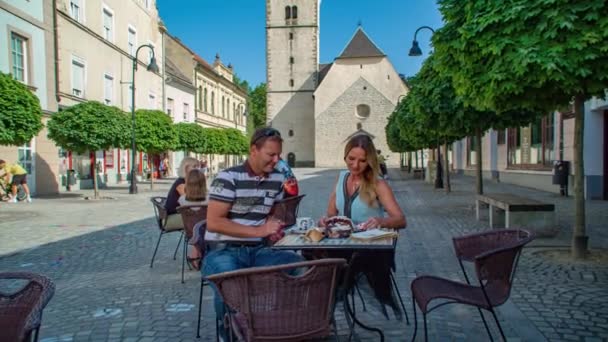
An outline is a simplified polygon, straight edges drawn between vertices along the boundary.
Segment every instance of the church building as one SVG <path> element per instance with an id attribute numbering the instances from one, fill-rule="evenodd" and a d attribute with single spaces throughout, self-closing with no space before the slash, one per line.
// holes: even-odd
<path id="1" fill-rule="evenodd" d="M 366 134 L 372 137 L 375 145 L 385 155 L 389 166 L 399 166 L 399 153 L 390 153 L 386 140 L 385 127 L 401 96 L 407 95 L 408 88 L 382 50 L 370 39 L 361 26 L 356 29 L 353 36 L 339 56 L 331 63 L 319 64 L 319 22 L 320 0 L 266 0 L 267 112 L 268 124 L 280 131 L 284 139 L 283 156 L 290 165 L 300 167 L 344 167 L 343 154 L 345 144 L 353 135 Z"/>

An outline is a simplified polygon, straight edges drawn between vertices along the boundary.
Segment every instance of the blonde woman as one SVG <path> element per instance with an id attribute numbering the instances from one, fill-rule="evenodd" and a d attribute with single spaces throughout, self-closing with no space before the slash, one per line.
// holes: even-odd
<path id="1" fill-rule="evenodd" d="M 178 214 L 176 209 L 179 205 L 178 201 L 181 195 L 185 194 L 185 190 L 186 176 L 192 169 L 196 169 L 200 167 L 200 163 L 196 158 L 187 157 L 182 160 L 179 169 L 179 176 L 172 185 L 167 195 L 167 199 L 165 205 L 168 215 L 166 228 L 169 230 L 183 228 L 183 223 L 180 215 Z"/>
<path id="2" fill-rule="evenodd" d="M 180 206 L 195 205 L 207 205 L 207 185 L 206 178 L 202 170 L 197 168 L 198 169 L 191 169 L 187 175 L 185 186 L 185 193 L 179 197 L 178 202 Z M 196 243 L 198 241 L 200 233 L 199 233 L 198 229 L 194 229 L 194 232 L 189 232 L 187 235 L 192 237 L 189 243 L 194 247 L 189 250 L 187 260 L 194 269 L 199 270 L 200 268 L 200 262 L 202 255 L 201 251 Z M 200 210 L 200 208 L 191 208 L 194 210 Z"/>

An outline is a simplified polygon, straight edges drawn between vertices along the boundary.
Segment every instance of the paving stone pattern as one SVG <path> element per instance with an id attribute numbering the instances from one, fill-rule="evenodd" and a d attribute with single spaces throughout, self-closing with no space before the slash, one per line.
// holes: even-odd
<path id="1" fill-rule="evenodd" d="M 180 253 L 176 261 L 172 259 L 179 235 L 175 233 L 163 237 L 153 269 L 149 263 L 158 234 L 148 196 L 166 193 L 171 182 L 161 181 L 156 191 L 141 190 L 139 195 L 126 195 L 126 187 L 106 190 L 105 194 L 117 199 L 94 202 L 82 201 L 80 192 L 59 198 L 37 199 L 30 205 L 21 204 L 9 206 L 2 203 L 0 209 L 0 270 L 18 270 L 38 272 L 50 276 L 57 285 L 56 294 L 44 312 L 40 341 L 44 342 L 65 341 L 194 341 L 200 277 L 196 271 L 186 271 L 186 284 L 180 282 Z M 591 261 L 573 262 L 565 256 L 564 248 L 568 245 L 573 207 L 572 200 L 546 193 L 514 186 L 486 182 L 486 192 L 513 192 L 556 203 L 560 232 L 555 238 L 538 240 L 525 250 L 521 258 L 511 299 L 498 309 L 498 315 L 509 341 L 608 341 L 608 262 L 604 256 L 607 243 L 605 224 L 608 220 L 608 205 L 600 201 L 588 202 L 588 231 L 595 254 Z M 462 275 L 452 250 L 451 237 L 487 229 L 488 221 L 475 221 L 473 206 L 473 179 L 459 175 L 453 179 L 453 192 L 448 195 L 419 180 L 413 180 L 396 170 L 391 170 L 391 185 L 399 202 L 406 213 L 408 226 L 398 241 L 396 278 L 411 321 L 413 316 L 409 286 L 412 279 L 421 274 L 432 274 L 463 281 Z M 450 305 L 429 314 L 429 341 L 487 341 L 488 337 L 476 310 L 462 305 Z M 300 216 L 320 217 L 325 211 L 327 199 L 337 174 L 337 170 L 297 169 L 301 192 L 307 194 L 300 207 Z M 362 321 L 383 330 L 387 341 L 402 341 L 412 339 L 413 327 L 389 314 L 390 320 L 385 319 L 366 286 L 362 284 L 367 312 L 363 312 L 360 300 L 356 301 L 358 316 Z M 201 341 L 215 341 L 211 290 L 205 287 Z M 336 313 L 340 337 L 347 337 L 347 327 L 340 304 Z M 356 341 L 378 341 L 376 334 L 357 329 Z M 490 315 L 486 315 L 495 337 L 499 336 Z M 418 340 L 422 340 L 422 324 L 419 323 Z"/>

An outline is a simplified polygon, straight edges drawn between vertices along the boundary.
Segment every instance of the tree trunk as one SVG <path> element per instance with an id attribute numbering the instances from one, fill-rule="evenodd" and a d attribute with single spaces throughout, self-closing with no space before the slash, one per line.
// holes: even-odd
<path id="1" fill-rule="evenodd" d="M 436 174 L 435 185 L 435 189 L 439 189 L 443 188 L 443 181 L 442 172 L 443 174 L 441 155 L 441 147 L 439 139 L 437 139 L 437 143 L 436 150 L 437 154 L 436 159 Z"/>
<path id="2" fill-rule="evenodd" d="M 445 174 L 444 180 L 445 178 L 445 189 L 446 193 L 451 193 L 450 174 L 449 162 L 448 151 L 448 143 L 446 138 L 445 142 L 444 158 Z"/>
<path id="3" fill-rule="evenodd" d="M 411 152 L 408 152 L 407 155 L 408 171 L 408 173 L 411 173 L 412 165 L 412 156 Z"/>
<path id="4" fill-rule="evenodd" d="M 419 168 L 418 159 L 418 152 L 417 150 L 413 153 L 415 153 L 415 166 L 417 170 Z"/>
<path id="5" fill-rule="evenodd" d="M 584 160 L 583 155 L 584 133 L 584 103 L 585 97 L 581 94 L 577 94 L 574 100 L 575 123 L 574 146 L 574 190 L 575 212 L 575 221 L 571 251 L 573 257 L 579 259 L 585 258 L 588 250 L 588 238 L 586 235 L 585 210 L 584 185 Z"/>
<path id="6" fill-rule="evenodd" d="M 97 178 L 98 169 L 97 171 L 97 165 L 96 160 L 93 166 L 93 176 L 92 174 L 93 179 L 94 195 L 94 199 L 98 199 L 99 197 L 99 192 Z"/>
<path id="7" fill-rule="evenodd" d="M 482 148 L 481 143 L 482 133 L 480 127 L 475 130 L 476 136 L 475 138 L 477 143 L 476 150 L 476 186 L 477 194 L 482 195 L 483 193 L 482 167 Z"/>

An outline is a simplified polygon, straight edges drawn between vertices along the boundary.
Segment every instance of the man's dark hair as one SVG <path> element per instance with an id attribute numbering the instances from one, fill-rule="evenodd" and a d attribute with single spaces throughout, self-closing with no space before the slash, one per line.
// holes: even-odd
<path id="1" fill-rule="evenodd" d="M 7 163 L 5 161 L 0 159 L 0 164 L 2 164 Z"/>
<path id="2" fill-rule="evenodd" d="M 255 145 L 258 149 L 262 147 L 267 140 L 273 140 L 282 143 L 283 140 L 279 131 L 274 128 L 270 127 L 260 127 L 254 132 L 251 138 L 250 142 L 250 146 Z"/>

